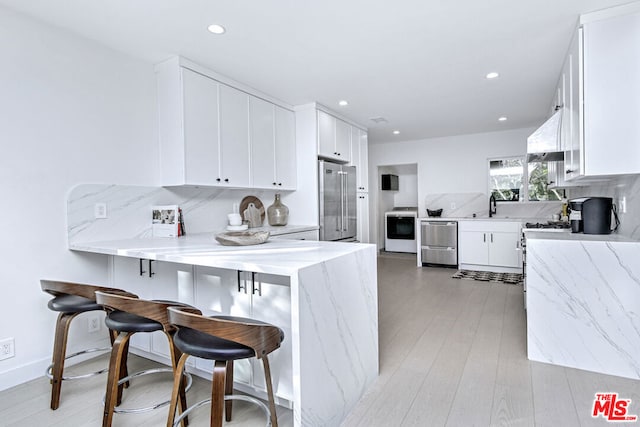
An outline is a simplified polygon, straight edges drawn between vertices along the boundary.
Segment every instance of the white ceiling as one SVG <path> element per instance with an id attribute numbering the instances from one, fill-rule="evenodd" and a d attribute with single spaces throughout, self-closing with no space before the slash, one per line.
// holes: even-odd
<path id="1" fill-rule="evenodd" d="M 370 142 L 386 142 L 537 126 L 543 121 L 551 102 L 564 57 L 580 14 L 630 2 L 626 0 L 327 0 L 319 1 L 281 0 L 0 0 L 0 4 L 81 35 L 151 63 L 158 63 L 173 55 L 180 55 L 293 105 L 317 101 L 369 128 Z M 216 37 L 205 30 L 211 22 L 226 26 L 227 34 Z M 486 80 L 484 76 L 491 71 L 500 72 L 500 79 Z M 378 116 L 386 117 L 388 124 L 375 124 L 369 119 Z M 337 107 L 340 99 L 349 100 L 349 107 Z M 507 122 L 497 122 L 499 116 L 508 116 Z M 395 129 L 402 131 L 398 136 L 390 133 Z"/>

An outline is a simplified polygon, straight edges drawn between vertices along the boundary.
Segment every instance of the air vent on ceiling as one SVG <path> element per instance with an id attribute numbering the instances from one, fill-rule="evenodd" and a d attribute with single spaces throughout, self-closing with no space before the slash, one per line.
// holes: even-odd
<path id="1" fill-rule="evenodd" d="M 377 124 L 386 123 L 388 123 L 388 120 L 383 117 L 374 117 L 370 118 L 370 120 Z"/>

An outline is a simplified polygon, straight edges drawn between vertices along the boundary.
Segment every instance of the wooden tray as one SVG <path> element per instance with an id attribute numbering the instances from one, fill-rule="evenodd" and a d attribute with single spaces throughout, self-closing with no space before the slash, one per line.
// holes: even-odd
<path id="1" fill-rule="evenodd" d="M 242 246 L 262 244 L 267 241 L 269 235 L 269 231 L 233 231 L 221 233 L 216 235 L 215 238 L 221 245 L 230 246 Z"/>

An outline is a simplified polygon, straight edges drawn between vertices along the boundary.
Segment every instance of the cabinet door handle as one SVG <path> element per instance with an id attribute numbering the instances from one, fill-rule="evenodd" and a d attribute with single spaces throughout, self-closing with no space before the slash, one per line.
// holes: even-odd
<path id="1" fill-rule="evenodd" d="M 486 233 L 483 233 L 483 242 L 486 243 Z"/>
<path id="2" fill-rule="evenodd" d="M 221 178 L 217 178 L 216 180 L 217 182 L 221 182 Z"/>
<path id="3" fill-rule="evenodd" d="M 278 183 L 278 186 L 282 186 L 282 183 Z"/>
<path id="4" fill-rule="evenodd" d="M 143 268 L 143 259 L 139 259 L 139 275 L 142 276 L 146 273 Z"/>
<path id="5" fill-rule="evenodd" d="M 223 180 L 228 183 L 230 181 L 228 180 L 230 179 L 226 178 Z"/>
<path id="6" fill-rule="evenodd" d="M 261 287 L 261 283 L 262 282 L 258 281 L 258 285 L 256 288 L 255 281 L 255 272 L 251 272 L 252 278 L 251 276 L 252 286 L 252 295 L 255 295 L 257 289 L 257 291 L 259 296 L 262 296 Z"/>
<path id="7" fill-rule="evenodd" d="M 238 270 L 237 273 L 237 285 L 239 294 L 243 289 L 246 295 L 246 283 L 241 280 L 241 275 L 242 271 Z"/>
<path id="8" fill-rule="evenodd" d="M 274 182 L 271 184 L 275 186 L 276 184 L 276 182 Z"/>
<path id="9" fill-rule="evenodd" d="M 153 272 L 152 265 L 153 260 L 150 259 L 148 264 L 149 270 L 149 275 L 150 279 L 154 274 L 155 276 L 155 272 Z"/>
<path id="10" fill-rule="evenodd" d="M 491 240 L 490 240 L 492 244 L 493 242 L 493 233 L 491 233 Z"/>

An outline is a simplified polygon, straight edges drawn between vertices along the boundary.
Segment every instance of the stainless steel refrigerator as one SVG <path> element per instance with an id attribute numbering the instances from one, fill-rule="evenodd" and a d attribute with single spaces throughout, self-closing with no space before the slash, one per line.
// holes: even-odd
<path id="1" fill-rule="evenodd" d="M 357 199 L 356 170 L 355 166 L 347 166 L 322 160 L 319 160 L 319 209 L 320 241 L 356 241 L 357 221 L 356 211 Z"/>

